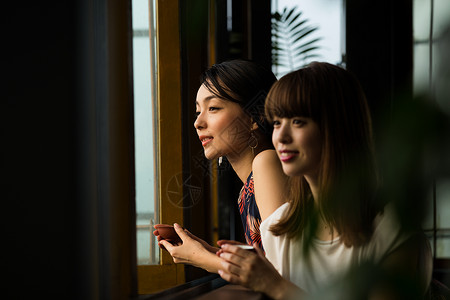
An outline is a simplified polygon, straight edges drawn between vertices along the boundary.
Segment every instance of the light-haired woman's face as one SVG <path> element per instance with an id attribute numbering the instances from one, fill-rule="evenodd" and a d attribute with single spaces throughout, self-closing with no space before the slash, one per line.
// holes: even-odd
<path id="1" fill-rule="evenodd" d="M 240 155 L 245 148 L 248 148 L 248 140 L 250 136 L 251 123 L 251 119 L 237 103 L 218 98 L 203 85 L 198 90 L 196 101 L 196 111 L 197 117 L 194 126 L 204 149 L 204 152 L 207 159 L 214 159 L 223 156 Z"/>
<path id="2" fill-rule="evenodd" d="M 311 118 L 300 117 L 286 118 L 280 118 L 274 117 L 274 129 L 272 137 L 272 141 L 282 164 L 284 173 L 290 176 L 317 176 L 320 164 L 322 144 L 319 127 Z"/>

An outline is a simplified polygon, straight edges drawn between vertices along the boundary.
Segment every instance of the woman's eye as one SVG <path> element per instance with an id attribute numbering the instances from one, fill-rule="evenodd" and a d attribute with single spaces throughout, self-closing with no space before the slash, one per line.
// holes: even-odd
<path id="1" fill-rule="evenodd" d="M 216 107 L 209 107 L 209 111 L 216 111 L 221 109 L 222 108 Z"/>
<path id="2" fill-rule="evenodd" d="M 200 112 L 195 112 L 195 118 L 197 118 L 200 114 Z"/>
<path id="3" fill-rule="evenodd" d="M 298 119 L 293 119 L 292 123 L 296 125 L 303 126 L 305 123 L 306 125 L 306 122 L 302 120 Z"/>
<path id="4" fill-rule="evenodd" d="M 272 123 L 273 128 L 274 127 L 280 125 L 280 122 L 278 120 L 274 120 Z"/>

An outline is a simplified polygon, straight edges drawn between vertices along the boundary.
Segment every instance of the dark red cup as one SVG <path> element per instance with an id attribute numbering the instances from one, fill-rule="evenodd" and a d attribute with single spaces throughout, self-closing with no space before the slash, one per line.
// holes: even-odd
<path id="1" fill-rule="evenodd" d="M 157 230 L 158 230 L 160 236 L 164 239 L 172 243 L 176 243 L 181 242 L 181 240 L 177 233 L 172 225 L 162 224 L 157 224 L 153 226 Z"/>

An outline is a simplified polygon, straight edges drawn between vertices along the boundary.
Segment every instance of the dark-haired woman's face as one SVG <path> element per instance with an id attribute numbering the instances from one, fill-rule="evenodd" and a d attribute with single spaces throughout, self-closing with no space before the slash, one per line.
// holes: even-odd
<path id="1" fill-rule="evenodd" d="M 239 156 L 244 150 L 248 148 L 248 140 L 250 136 L 251 123 L 251 119 L 243 110 L 239 104 L 218 98 L 203 85 L 198 90 L 196 101 L 196 111 L 197 117 L 194 126 L 204 149 L 204 152 L 207 159 L 214 159 L 223 156 L 231 157 L 232 156 Z"/>
<path id="2" fill-rule="evenodd" d="M 310 118 L 303 117 L 283 118 L 274 117 L 274 129 L 272 137 L 272 141 L 282 164 L 284 173 L 290 176 L 317 176 L 320 164 L 322 143 L 318 125 Z"/>

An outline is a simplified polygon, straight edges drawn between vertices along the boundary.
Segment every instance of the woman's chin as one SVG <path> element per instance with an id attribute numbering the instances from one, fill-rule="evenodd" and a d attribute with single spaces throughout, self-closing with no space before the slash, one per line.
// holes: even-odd
<path id="1" fill-rule="evenodd" d="M 225 155 L 221 154 L 223 152 L 219 152 L 215 149 L 213 149 L 209 147 L 208 147 L 204 149 L 204 154 L 206 158 L 206 159 L 210 160 L 214 160 L 219 158 L 220 157 Z"/>
<path id="2" fill-rule="evenodd" d="M 204 156 L 205 154 L 206 159 L 211 160 L 217 159 L 221 156 L 216 154 L 217 153 L 209 153 L 206 151 L 204 151 Z"/>
<path id="3" fill-rule="evenodd" d="M 207 157 L 208 160 L 216 160 L 220 158 L 220 156 L 214 156 L 210 157 Z"/>
<path id="4" fill-rule="evenodd" d="M 300 173 L 297 169 L 290 167 L 288 167 L 283 165 L 283 171 L 286 175 L 292 177 L 299 176 L 301 175 L 301 171 Z"/>

